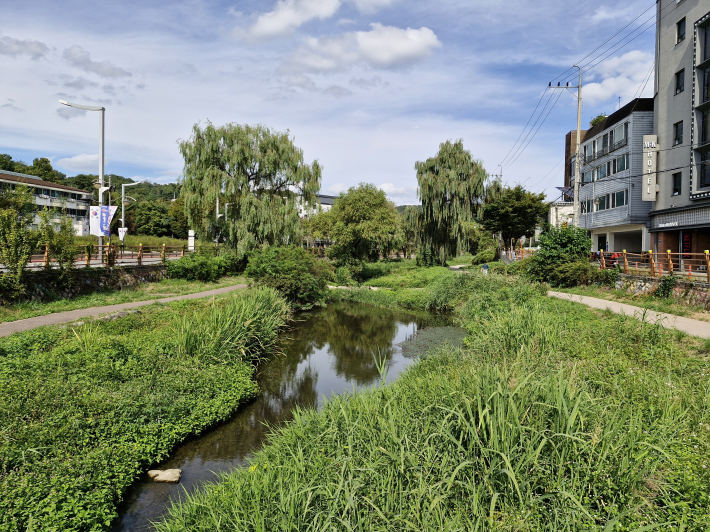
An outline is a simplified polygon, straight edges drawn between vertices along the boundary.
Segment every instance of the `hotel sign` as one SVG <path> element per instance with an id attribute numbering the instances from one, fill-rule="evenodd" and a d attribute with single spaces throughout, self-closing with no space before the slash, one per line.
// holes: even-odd
<path id="1" fill-rule="evenodd" d="M 643 159 L 642 168 L 643 172 L 642 183 L 642 201 L 656 201 L 657 185 L 657 164 L 658 144 L 657 135 L 643 135 Z"/>

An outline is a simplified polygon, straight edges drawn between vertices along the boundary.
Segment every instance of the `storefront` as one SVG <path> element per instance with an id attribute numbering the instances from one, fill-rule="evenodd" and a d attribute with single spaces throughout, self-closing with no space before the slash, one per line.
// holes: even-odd
<path id="1" fill-rule="evenodd" d="M 653 235 L 653 250 L 661 253 L 669 250 L 673 253 L 702 253 L 710 248 L 710 206 L 680 209 L 669 212 L 660 212 L 651 216 L 651 231 Z"/>

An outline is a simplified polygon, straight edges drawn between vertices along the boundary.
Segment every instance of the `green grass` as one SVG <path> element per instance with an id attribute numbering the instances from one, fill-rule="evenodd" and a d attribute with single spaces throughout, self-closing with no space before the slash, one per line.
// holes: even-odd
<path id="1" fill-rule="evenodd" d="M 10 336 L 0 342 L 0 530 L 107 530 L 116 515 L 115 508 L 128 486 L 152 464 L 166 457 L 177 443 L 229 417 L 241 403 L 257 394 L 257 387 L 253 377 L 253 362 L 274 351 L 277 334 L 291 314 L 287 303 L 270 289 L 245 290 L 215 301 L 195 301 L 153 306 L 117 321 L 93 323 L 72 329 L 42 328 Z"/>
<path id="2" fill-rule="evenodd" d="M 395 270 L 389 274 L 371 279 L 362 284 L 365 286 L 369 286 L 395 288 L 422 288 L 427 286 L 440 277 L 453 273 L 445 267 L 432 267 L 430 268 L 400 268 Z"/>
<path id="3" fill-rule="evenodd" d="M 105 291 L 79 296 L 73 298 L 42 302 L 24 302 L 6 306 L 0 306 L 0 323 L 72 310 L 169 297 L 211 290 L 217 288 L 239 284 L 246 283 L 246 279 L 242 277 L 225 277 L 213 282 L 207 283 L 199 281 L 187 281 L 179 279 L 166 279 L 153 283 L 143 283 L 133 287 L 127 287 L 117 291 Z"/>
<path id="4" fill-rule="evenodd" d="M 710 321 L 710 312 L 701 305 L 689 305 L 685 301 L 674 298 L 659 298 L 652 295 L 642 294 L 630 294 L 625 291 L 607 287 L 594 285 L 569 288 L 554 288 L 555 291 L 592 297 L 621 302 L 660 312 L 681 316 L 685 316 L 706 321 Z"/>
<path id="5" fill-rule="evenodd" d="M 438 279 L 423 291 L 422 307 L 439 305 L 448 297 L 459 321 L 467 330 L 466 350 L 445 349 L 422 360 L 392 385 L 331 400 L 320 412 L 300 412 L 293 422 L 276 431 L 265 448 L 254 455 L 249 468 L 238 470 L 172 508 L 168 519 L 157 527 L 159 531 L 374 530 L 523 530 L 528 531 L 705 530 L 710 520 L 710 461 L 710 366 L 707 345 L 687 335 L 663 329 L 661 325 L 592 310 L 578 304 L 544 297 L 544 288 L 515 279 L 473 274 Z M 401 290 L 381 291 L 351 291 L 372 296 L 370 303 L 397 306 Z"/>

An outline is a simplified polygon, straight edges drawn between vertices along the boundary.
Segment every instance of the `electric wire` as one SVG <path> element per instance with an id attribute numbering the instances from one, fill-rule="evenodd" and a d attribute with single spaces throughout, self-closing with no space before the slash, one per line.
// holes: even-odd
<path id="1" fill-rule="evenodd" d="M 518 154 L 520 149 L 527 140 L 535 127 L 538 123 L 547 109 L 550 103 L 554 96 L 554 92 L 550 91 L 547 99 L 543 107 L 538 115 L 536 119 L 521 142 L 514 151 L 513 154 L 508 157 L 506 162 L 500 164 L 500 166 L 507 166 L 507 161 L 514 157 Z"/>
<path id="2" fill-rule="evenodd" d="M 548 89 L 546 87 L 541 95 L 534 110 L 520 134 L 511 148 L 499 165 L 500 166 L 503 164 L 515 147 L 522 136 L 533 117 L 544 97 Z"/>

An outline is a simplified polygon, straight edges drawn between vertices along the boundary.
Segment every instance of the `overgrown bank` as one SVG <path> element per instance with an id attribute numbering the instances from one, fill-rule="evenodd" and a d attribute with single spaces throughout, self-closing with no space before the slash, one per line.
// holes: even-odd
<path id="1" fill-rule="evenodd" d="M 258 388 L 252 378 L 254 361 L 272 353 L 279 330 L 290 316 L 289 306 L 274 290 L 262 288 L 237 292 L 224 299 L 157 306 L 114 322 L 98 322 L 73 329 L 45 328 L 14 335 L 0 342 L 0 468 L 0 530 L 104 530 L 109 527 L 123 493 L 142 470 L 165 457 L 177 443 L 229 417 L 242 402 L 254 396 Z"/>
<path id="2" fill-rule="evenodd" d="M 526 282 L 494 276 L 448 274 L 422 288 L 385 291 L 355 290 L 337 292 L 343 297 L 384 305 L 453 309 L 468 333 L 465 351 L 445 349 L 415 366 L 393 385 L 331 401 L 320 413 L 306 412 L 276 434 L 269 445 L 255 455 L 251 467 L 224 477 L 223 482 L 194 495 L 187 503 L 175 507 L 159 530 L 450 530 L 637 530 L 642 529 L 703 530 L 710 519 L 708 452 L 710 445 L 707 348 L 693 338 L 664 330 L 660 325 L 598 313 L 572 303 L 543 297 L 544 289 Z"/>

